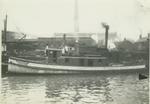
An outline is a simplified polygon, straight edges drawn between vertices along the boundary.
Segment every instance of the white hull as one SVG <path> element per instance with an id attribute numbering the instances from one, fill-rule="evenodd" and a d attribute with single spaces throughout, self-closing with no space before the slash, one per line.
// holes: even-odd
<path id="1" fill-rule="evenodd" d="M 17 60 L 17 57 L 16 59 L 10 58 L 9 61 L 8 68 L 8 72 L 17 73 L 25 73 L 42 74 L 59 74 L 76 73 L 91 73 L 95 72 L 110 71 L 130 71 L 145 70 L 145 65 L 128 66 L 112 66 L 100 67 L 90 66 L 92 67 L 86 66 L 69 66 L 57 65 L 43 64 L 31 62 L 28 62 L 24 60 Z"/>

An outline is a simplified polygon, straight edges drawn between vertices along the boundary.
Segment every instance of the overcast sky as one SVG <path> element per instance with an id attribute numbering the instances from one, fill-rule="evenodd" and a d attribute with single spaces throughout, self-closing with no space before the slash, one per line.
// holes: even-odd
<path id="1" fill-rule="evenodd" d="M 79 20 L 79 31 L 82 32 L 104 32 L 104 30 L 101 26 L 101 22 L 105 22 L 109 24 L 110 26 L 110 31 L 113 32 L 117 32 L 121 37 L 125 37 L 129 38 L 136 39 L 138 38 L 140 33 L 142 33 L 145 37 L 149 31 L 150 34 L 150 0 L 78 0 Z M 41 36 L 49 36 L 54 33 L 57 32 L 74 32 L 74 0 L 0 0 L 0 6 L 1 14 L 0 23 L 2 22 L 4 18 L 6 13 L 8 14 L 8 29 L 10 30 L 17 31 L 21 31 L 28 34 L 31 34 L 38 37 Z M 2 24 L 1 27 L 2 29 Z"/>

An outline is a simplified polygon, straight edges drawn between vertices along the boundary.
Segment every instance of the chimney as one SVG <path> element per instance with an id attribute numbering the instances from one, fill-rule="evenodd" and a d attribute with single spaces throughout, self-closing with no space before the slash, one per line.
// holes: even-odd
<path id="1" fill-rule="evenodd" d="M 102 25 L 105 29 L 105 46 L 106 50 L 108 46 L 108 35 L 109 25 L 105 24 L 107 23 L 102 23 Z"/>
<path id="2" fill-rule="evenodd" d="M 109 26 L 107 26 L 105 32 L 105 47 L 107 50 L 108 44 L 108 34 Z"/>
<path id="3" fill-rule="evenodd" d="M 142 35 L 140 33 L 139 39 L 143 38 L 142 37 Z"/>

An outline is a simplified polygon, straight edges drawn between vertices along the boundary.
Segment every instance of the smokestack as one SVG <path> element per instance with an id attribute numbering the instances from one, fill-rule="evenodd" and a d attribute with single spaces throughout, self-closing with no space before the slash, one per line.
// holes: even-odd
<path id="1" fill-rule="evenodd" d="M 102 23 L 102 25 L 105 29 L 105 46 L 106 50 L 108 46 L 108 35 L 109 25 L 105 24 L 107 23 Z"/>

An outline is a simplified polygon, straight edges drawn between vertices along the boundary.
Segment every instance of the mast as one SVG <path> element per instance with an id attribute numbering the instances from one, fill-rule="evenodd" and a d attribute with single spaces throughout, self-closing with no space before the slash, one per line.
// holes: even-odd
<path id="1" fill-rule="evenodd" d="M 74 13 L 74 33 L 76 37 L 76 55 L 79 55 L 79 39 L 78 35 L 79 31 L 79 24 L 78 17 L 79 19 L 78 14 L 78 0 L 75 0 Z"/>
<path id="2" fill-rule="evenodd" d="M 4 51 L 7 51 L 7 13 L 4 21 L 4 28 L 3 35 L 4 39 L 2 44 L 3 44 Z"/>
<path id="3" fill-rule="evenodd" d="M 77 34 L 79 31 L 79 24 L 78 17 L 79 19 L 78 14 L 78 0 L 75 0 L 75 6 L 74 11 L 75 9 L 74 14 L 75 12 L 74 17 L 74 32 Z M 77 37 L 76 37 L 77 39 L 79 38 Z"/>
<path id="4" fill-rule="evenodd" d="M 2 74 L 6 74 L 8 71 L 8 64 L 7 64 L 9 59 L 7 51 L 7 13 L 4 21 L 4 30 L 2 32 L 2 49 L 3 47 L 2 54 L 2 63 L 5 63 L 3 64 L 2 65 L 1 67 L 2 67 L 0 71 Z"/>

